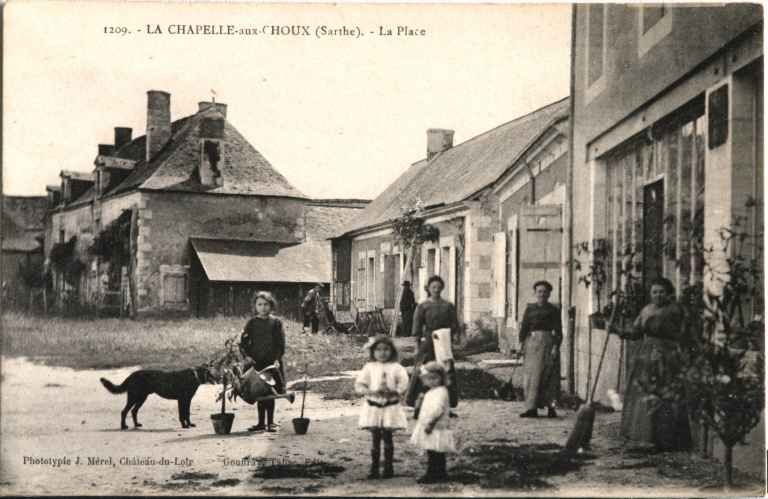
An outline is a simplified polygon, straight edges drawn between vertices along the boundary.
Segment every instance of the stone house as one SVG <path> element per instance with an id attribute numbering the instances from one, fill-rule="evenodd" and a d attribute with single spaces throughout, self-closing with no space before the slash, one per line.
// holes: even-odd
<path id="1" fill-rule="evenodd" d="M 686 7 L 669 4 L 659 5 L 579 4 L 573 8 L 572 87 L 572 172 L 570 180 L 573 210 L 569 213 L 575 242 L 605 240 L 610 251 L 605 263 L 609 275 L 602 303 L 610 292 L 627 287 L 627 251 L 642 270 L 630 272 L 646 297 L 650 280 L 660 275 L 671 279 L 679 295 L 697 282 L 709 286 L 702 259 L 692 250 L 694 242 L 709 247 L 718 240 L 718 229 L 729 226 L 737 215 L 759 235 L 763 230 L 763 11 L 760 5 L 739 4 Z M 576 389 L 583 398 L 597 363 L 605 332 L 598 329 L 589 334 L 588 315 L 597 311 L 597 294 L 574 282 L 570 287 L 570 300 L 576 311 L 575 359 Z M 624 342 L 612 341 L 597 392 L 602 399 L 608 388 L 623 389 L 633 350 Z M 735 463 L 764 473 L 763 423 L 749 440 L 760 445 L 735 449 Z"/>
<path id="2" fill-rule="evenodd" d="M 526 203 L 545 202 L 558 183 L 554 180 L 542 181 L 544 186 L 538 197 L 522 193 L 532 177 L 549 177 L 554 169 L 547 171 L 551 161 L 543 166 L 543 151 L 550 155 L 555 143 L 561 156 L 564 152 L 562 141 L 545 138 L 547 132 L 558 136 L 562 133 L 556 127 L 567 114 L 568 100 L 563 99 L 453 146 L 453 130 L 431 129 L 427 130 L 427 156 L 413 164 L 375 199 L 347 226 L 333 238 L 334 258 L 332 298 L 337 310 L 359 310 L 382 309 L 386 319 L 390 321 L 405 270 L 406 255 L 393 236 L 392 222 L 401 216 L 405 208 L 420 207 L 424 221 L 439 228 L 439 241 L 424 243 L 418 252 L 409 273 L 418 302 L 426 298 L 424 285 L 430 275 L 440 275 L 446 283 L 444 298 L 455 303 L 460 321 L 495 328 L 506 325 L 509 307 L 506 299 L 517 299 L 516 285 L 507 284 L 507 274 L 514 280 L 515 272 L 506 273 L 508 257 L 507 246 L 507 220 Z M 518 175 L 526 158 L 532 162 L 522 178 Z M 502 327 L 505 349 L 514 348 Z M 516 291 L 507 294 L 508 287 Z"/>
<path id="3" fill-rule="evenodd" d="M 273 289 L 283 298 L 286 311 L 294 311 L 304 287 L 317 283 L 330 283 L 330 243 L 317 243 L 329 229 L 316 222 L 331 219 L 337 224 L 346 223 L 366 203 L 345 201 L 337 202 L 312 201 L 288 182 L 227 120 L 227 104 L 202 101 L 194 114 L 172 121 L 170 111 L 170 93 L 148 90 L 146 134 L 133 139 L 131 128 L 117 127 L 114 131 L 114 144 L 99 145 L 93 168 L 86 172 L 62 171 L 60 196 L 49 190 L 51 204 L 46 229 L 46 252 L 76 236 L 75 252 L 86 268 L 73 284 L 56 274 L 54 287 L 61 292 L 74 293 L 80 303 L 96 304 L 104 302 L 107 295 L 122 292 L 122 302 L 132 303 L 138 313 L 175 311 L 200 315 L 219 313 L 240 314 L 248 312 L 247 299 L 254 289 Z M 130 223 L 130 250 L 122 262 L 110 262 L 91 251 L 95 239 L 115 222 Z M 262 258 L 264 253 L 276 255 L 285 251 L 291 253 L 291 261 L 304 259 L 318 263 L 299 273 L 282 266 L 287 262 L 279 258 Z M 240 264 L 219 273 L 236 252 L 241 259 Z M 258 280 L 254 276 L 269 276 L 269 281 Z"/>
<path id="4" fill-rule="evenodd" d="M 41 266 L 43 261 L 43 253 L 42 242 L 44 227 L 44 222 L 47 203 L 46 197 L 38 196 L 13 196 L 3 195 L 2 200 L 2 238 L 0 258 L 0 276 L 2 276 L 2 308 L 26 307 L 28 303 L 30 290 L 20 272 Z"/>

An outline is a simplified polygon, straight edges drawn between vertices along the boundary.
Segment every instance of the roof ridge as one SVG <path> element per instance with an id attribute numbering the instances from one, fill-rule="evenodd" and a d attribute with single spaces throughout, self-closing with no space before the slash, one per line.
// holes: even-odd
<path id="1" fill-rule="evenodd" d="M 422 161 L 432 162 L 444 152 L 448 152 L 491 133 L 499 129 L 520 121 L 526 118 L 530 118 L 544 110 L 559 104 L 569 99 L 569 95 L 558 100 L 545 105 L 522 115 L 500 124 L 490 129 L 475 135 L 445 150 L 428 160 L 426 157 L 412 163 L 412 166 Z"/>

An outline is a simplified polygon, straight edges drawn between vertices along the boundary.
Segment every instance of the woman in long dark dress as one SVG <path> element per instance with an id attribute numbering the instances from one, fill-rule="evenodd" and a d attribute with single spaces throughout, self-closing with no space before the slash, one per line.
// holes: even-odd
<path id="1" fill-rule="evenodd" d="M 436 360 L 432 332 L 438 329 L 447 328 L 451 330 L 451 339 L 457 338 L 459 331 L 456 309 L 452 303 L 442 299 L 441 294 L 445 286 L 443 280 L 438 276 L 432 276 L 427 283 L 428 299 L 418 305 L 414 313 L 413 324 L 413 336 L 418 337 L 419 344 L 415 367 L 415 373 L 422 364 Z M 458 389 L 455 370 L 453 362 L 449 360 L 448 373 L 449 384 L 448 386 L 450 406 L 455 408 L 458 403 Z M 413 377 L 406 396 L 406 403 L 413 408 L 420 394 L 426 391 L 425 387 L 421 384 L 417 373 Z"/>
<path id="2" fill-rule="evenodd" d="M 641 342 L 637 349 L 628 375 L 622 414 L 622 435 L 629 440 L 654 444 L 658 450 L 685 449 L 690 447 L 692 441 L 685 400 L 684 382 L 682 375 L 684 349 L 689 343 L 683 307 L 672 300 L 674 289 L 670 281 L 662 277 L 653 281 L 650 291 L 651 303 L 644 307 L 629 331 L 616 331 L 624 338 Z"/>
<path id="3" fill-rule="evenodd" d="M 537 281 L 533 287 L 536 297 L 536 303 L 529 304 L 524 313 L 519 334 L 520 344 L 524 346 L 524 390 L 526 409 L 519 417 L 538 418 L 538 408 L 548 407 L 548 417 L 553 418 L 557 417 L 555 406 L 560 393 L 560 346 L 562 342 L 562 329 L 560 309 L 548 301 L 553 287 L 548 281 Z"/>

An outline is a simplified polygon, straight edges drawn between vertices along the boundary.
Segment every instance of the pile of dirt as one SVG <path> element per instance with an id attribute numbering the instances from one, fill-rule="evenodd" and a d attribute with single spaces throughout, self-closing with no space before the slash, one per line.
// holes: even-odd
<path id="1" fill-rule="evenodd" d="M 268 479 L 273 479 L 318 478 L 330 477 L 334 478 L 346 469 L 339 465 L 323 462 L 311 462 L 298 464 L 290 463 L 278 463 L 261 466 L 252 474 L 253 478 Z"/>
<path id="2" fill-rule="evenodd" d="M 457 377 L 460 399 L 498 399 L 503 391 L 506 384 L 486 371 L 477 368 L 475 369 L 457 369 L 456 375 Z"/>
<path id="3" fill-rule="evenodd" d="M 460 471 L 451 473 L 452 478 L 466 484 L 477 484 L 484 488 L 497 488 L 535 490 L 554 487 L 545 480 L 549 476 L 562 475 L 579 469 L 584 461 L 585 456 L 571 457 L 562 452 L 562 447 L 555 444 L 527 445 L 514 445 L 497 439 L 496 441 L 467 448 L 455 466 Z"/>

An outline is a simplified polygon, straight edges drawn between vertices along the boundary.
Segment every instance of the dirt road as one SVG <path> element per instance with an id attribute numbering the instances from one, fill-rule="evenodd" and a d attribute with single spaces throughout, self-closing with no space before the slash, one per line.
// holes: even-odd
<path id="1" fill-rule="evenodd" d="M 573 412 L 565 412 L 559 419 L 519 420 L 520 404 L 490 400 L 462 401 L 456 426 L 463 442 L 462 454 L 449 458 L 449 471 L 455 480 L 443 485 L 419 486 L 414 481 L 424 470 L 424 458 L 408 444 L 405 431 L 396 436 L 396 478 L 389 480 L 365 481 L 369 457 L 367 434 L 356 428 L 357 402 L 323 399 L 315 393 L 307 396 L 307 414 L 312 420 L 308 435 L 294 435 L 290 419 L 298 415 L 299 405 L 278 400 L 277 419 L 283 425 L 278 433 L 253 435 L 244 430 L 255 421 L 255 408 L 239 402 L 233 407 L 236 417 L 232 436 L 215 436 L 208 415 L 217 411 L 214 386 L 202 386 L 192 404 L 192 419 L 198 427 L 180 430 L 175 403 L 151 396 L 140 412 L 141 430 L 119 431 L 119 413 L 125 397 L 109 394 L 97 381 L 101 375 L 119 383 L 132 369 L 93 371 L 35 365 L 23 359 L 4 359 L 2 367 L 2 470 L 0 494 L 198 494 L 277 495 L 281 494 L 364 495 L 593 495 L 597 493 L 689 495 L 719 471 L 714 465 L 685 453 L 649 456 L 623 448 L 615 433 L 619 414 L 599 414 L 592 453 L 564 463 L 556 457 L 574 422 Z"/>

